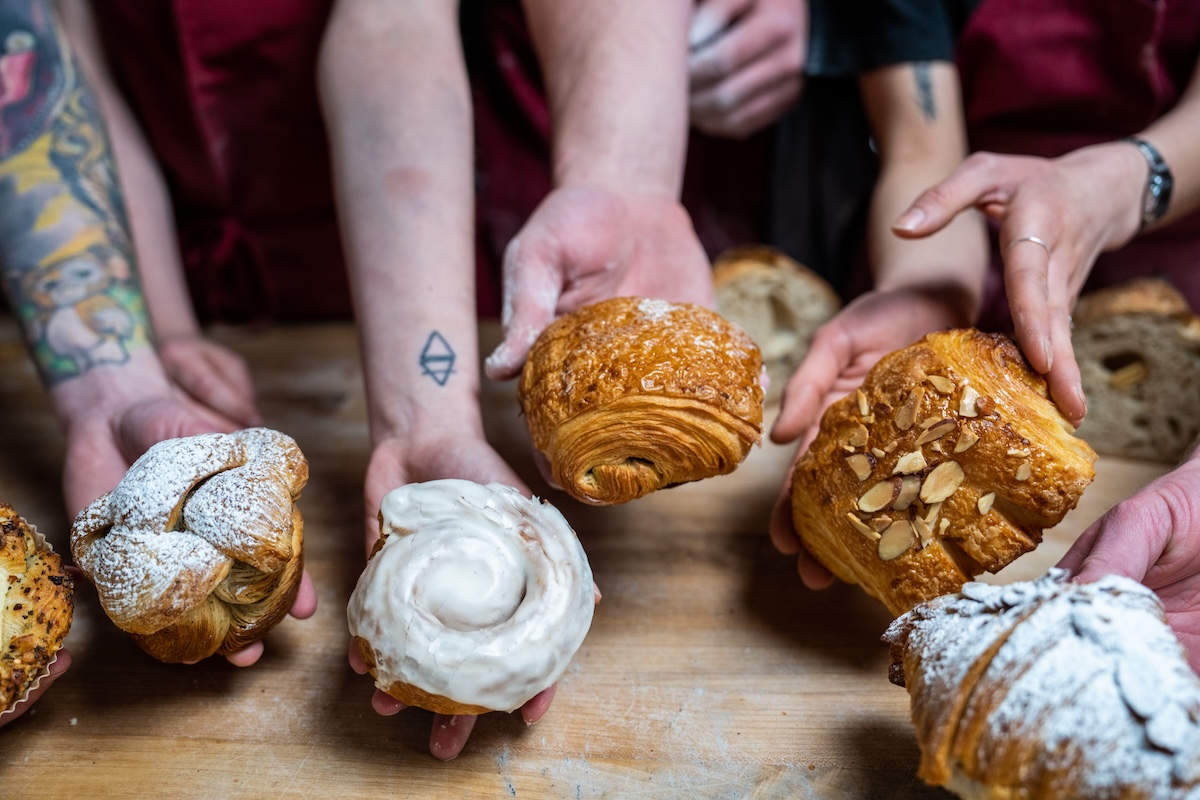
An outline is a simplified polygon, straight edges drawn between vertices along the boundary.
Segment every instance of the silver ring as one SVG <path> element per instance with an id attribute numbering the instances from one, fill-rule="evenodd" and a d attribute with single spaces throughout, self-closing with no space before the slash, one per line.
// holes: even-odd
<path id="1" fill-rule="evenodd" d="M 1007 245 L 1005 249 L 1005 254 L 1015 245 L 1022 242 L 1032 242 L 1042 247 L 1046 252 L 1049 257 L 1051 250 L 1049 244 L 1040 238 L 1035 236 L 1026 236 L 1014 240 Z"/>

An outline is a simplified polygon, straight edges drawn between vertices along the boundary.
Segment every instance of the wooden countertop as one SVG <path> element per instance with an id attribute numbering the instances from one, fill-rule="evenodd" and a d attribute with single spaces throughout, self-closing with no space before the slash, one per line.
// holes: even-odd
<path id="1" fill-rule="evenodd" d="M 249 359 L 269 425 L 295 436 L 311 463 L 311 480 L 300 503 L 306 522 L 307 566 L 318 588 L 320 609 L 310 621 L 285 620 L 268 638 L 266 654 L 256 667 L 238 670 L 216 657 L 192 666 L 159 664 L 143 654 L 104 617 L 90 588 L 82 587 L 68 644 L 75 664 L 26 716 L 0 730 L 0 785 L 40 797 L 356 798 L 361 797 L 702 797 L 945 798 L 914 778 L 918 752 L 909 721 L 907 694 L 886 679 L 887 654 L 878 637 L 890 620 L 883 608 L 849 585 L 814 594 L 801 586 L 792 560 L 777 553 L 766 538 L 766 520 L 793 448 L 765 444 L 734 474 L 666 490 L 624 506 L 590 509 L 555 491 L 542 492 L 570 519 L 585 546 L 604 596 L 588 638 L 564 678 L 547 717 L 529 728 L 516 715 L 486 714 L 459 759 L 441 764 L 427 754 L 431 714 L 411 709 L 387 719 L 370 710 L 371 680 L 348 669 L 345 605 L 362 566 L 361 484 L 369 449 L 355 338 L 348 324 L 215 334 Z M 0 316 L 0 494 L 65 552 L 68 523 L 60 496 L 61 435 L 10 318 Z M 1035 550 L 995 579 L 1032 577 L 1054 563 L 1090 520 L 1164 470 L 1165 466 L 1103 458 L 1080 506 Z M 486 423 L 492 443 L 540 490 L 510 383 L 485 387 Z"/>

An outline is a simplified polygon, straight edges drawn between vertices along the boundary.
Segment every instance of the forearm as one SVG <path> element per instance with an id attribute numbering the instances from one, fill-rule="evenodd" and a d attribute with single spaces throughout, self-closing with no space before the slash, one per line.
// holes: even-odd
<path id="1" fill-rule="evenodd" d="M 425 435 L 447 425 L 478 424 L 478 360 L 475 315 L 473 241 L 473 162 L 469 92 L 457 29 L 456 2 L 423 3 L 420 9 L 354 0 L 344 0 L 335 8 L 322 50 L 319 72 L 321 98 L 331 141 L 337 199 L 360 332 L 373 441 Z"/>
<path id="2" fill-rule="evenodd" d="M 176 238 L 171 201 L 160 168 L 138 123 L 118 90 L 106 64 L 88 0 L 60 0 L 65 28 L 76 50 L 80 64 L 93 90 L 107 125 L 140 268 L 139 273 L 153 329 L 160 342 L 199 334 L 199 327 L 188 290 Z"/>
<path id="3" fill-rule="evenodd" d="M 677 196 L 682 182 L 688 122 L 687 34 L 693 5 L 691 0 L 610 0 L 601 4 L 587 0 L 525 0 L 524 4 L 543 69 L 554 125 L 554 173 L 556 184 L 593 184 L 626 191 L 655 192 Z"/>
<path id="4" fill-rule="evenodd" d="M 1157 225 L 1167 224 L 1200 208 L 1200 137 L 1195 136 L 1200 127 L 1200 61 L 1198 61 L 1188 85 L 1176 106 L 1140 133 L 1140 137 L 1150 142 L 1158 149 L 1173 172 L 1174 184 L 1171 201 L 1166 214 Z M 1145 183 L 1146 164 L 1137 153 L 1140 181 L 1135 190 L 1140 192 Z"/>
<path id="5" fill-rule="evenodd" d="M 987 263 L 987 248 L 984 224 L 976 212 L 963 213 L 937 234 L 921 239 L 901 239 L 892 231 L 891 224 L 921 192 L 948 176 L 966 156 L 966 143 L 957 80 L 952 65 L 937 62 L 899 65 L 865 75 L 862 81 L 864 98 L 880 152 L 881 167 L 868 215 L 868 249 L 876 290 L 889 291 L 912 287 L 939 294 L 955 306 L 957 324 L 972 323 L 979 309 Z"/>
<path id="6" fill-rule="evenodd" d="M 4 286 L 45 384 L 59 388 L 76 381 L 113 380 L 113 371 L 121 371 L 117 383 L 132 374 L 152 385 L 162 377 L 154 359 L 141 357 L 152 352 L 144 298 L 138 280 L 124 205 L 106 132 L 94 98 L 47 3 L 21 4 L 28 18 L 19 20 L 19 11 L 8 14 L 0 39 L 11 45 L 0 59 L 6 80 L 0 126 L 0 256 Z M 77 390 L 55 388 L 54 397 Z"/>

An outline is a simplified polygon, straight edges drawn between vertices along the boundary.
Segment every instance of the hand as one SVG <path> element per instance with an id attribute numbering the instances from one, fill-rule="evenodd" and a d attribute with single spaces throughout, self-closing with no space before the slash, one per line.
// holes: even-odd
<path id="1" fill-rule="evenodd" d="M 601 300 L 621 296 L 641 296 L 713 306 L 711 266 L 693 230 L 688 214 L 674 198 L 663 194 L 624 192 L 593 186 L 571 186 L 553 190 L 506 249 L 504 264 L 504 340 L 486 360 L 486 374 L 495 380 L 517 376 L 536 337 L 558 315 Z"/>
<path id="2" fill-rule="evenodd" d="M 253 384 L 248 368 L 240 356 L 225 347 L 199 336 L 179 336 L 159 341 L 158 346 L 159 356 L 170 380 L 181 388 L 194 400 L 244 427 L 262 426 L 262 417 L 257 408 Z"/>
<path id="3" fill-rule="evenodd" d="M 39 684 L 26 698 L 15 705 L 12 713 L 0 717 L 0 728 L 8 724 L 22 715 L 49 689 L 53 682 L 67 670 L 71 663 L 71 656 L 66 650 L 60 649 L 54 662 L 49 668 L 49 674 L 43 678 Z"/>
<path id="4" fill-rule="evenodd" d="M 1078 581 L 1090 582 L 1109 574 L 1121 575 L 1139 581 L 1156 592 L 1166 607 L 1168 621 L 1187 651 L 1192 668 L 1200 672 L 1200 604 L 1195 600 L 1200 594 L 1200 460 L 1194 454 L 1191 459 L 1115 506 L 1083 532 L 1058 565 L 1069 570 Z"/>
<path id="5" fill-rule="evenodd" d="M 1124 245 L 1136 234 L 1140 218 L 1141 186 L 1145 179 L 1145 161 L 1133 146 L 1119 142 L 1083 148 L 1056 159 L 975 153 L 945 180 L 926 190 L 892 226 L 897 235 L 908 238 L 925 237 L 941 229 L 961 211 L 975 206 L 999 225 L 999 242 L 1016 338 L 1033 368 L 1047 377 L 1052 396 L 1070 422 L 1078 425 L 1087 410 L 1071 342 L 1070 312 L 1098 254 Z"/>
<path id="6" fill-rule="evenodd" d="M 808 0 L 700 0 L 694 13 L 689 34 L 690 120 L 693 126 L 710 135 L 734 138 L 747 137 L 778 119 L 800 94 L 807 51 L 808 27 Z"/>
<path id="7" fill-rule="evenodd" d="M 788 471 L 771 516 L 769 527 L 772 542 L 781 553 L 798 556 L 798 571 L 804 584 L 813 589 L 827 588 L 833 581 L 833 576 L 805 551 L 792 523 L 791 495 L 792 469 L 817 434 L 821 416 L 829 405 L 860 386 L 867 373 L 883 356 L 912 343 L 931 331 L 966 324 L 963 306 L 953 300 L 953 295 L 940 291 L 908 287 L 893 291 L 868 293 L 855 299 L 816 332 L 804 360 L 785 388 L 780 413 L 770 433 L 771 440 L 783 444 L 801 438 L 793 465 Z"/>

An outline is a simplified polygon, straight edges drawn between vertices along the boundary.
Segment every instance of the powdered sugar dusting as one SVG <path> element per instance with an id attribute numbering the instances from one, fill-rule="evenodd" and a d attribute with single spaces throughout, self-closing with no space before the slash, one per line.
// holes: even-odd
<path id="1" fill-rule="evenodd" d="M 677 307 L 664 300 L 649 298 L 644 298 L 639 301 L 637 307 L 639 312 L 643 314 L 650 322 L 660 322 Z"/>
<path id="2" fill-rule="evenodd" d="M 948 744 L 953 774 L 945 784 L 965 794 L 977 790 L 980 782 L 1061 798 L 1181 798 L 1199 791 L 1196 758 L 1200 751 L 1200 680 L 1188 665 L 1181 645 L 1167 626 L 1161 604 L 1151 591 L 1129 579 L 1111 576 L 1091 584 L 1066 583 L 1064 571 L 1056 570 L 1036 581 L 997 587 L 968 583 L 961 594 L 929 603 L 894 622 L 885 639 L 915 651 L 916 675 L 907 675 L 917 726 L 926 731 L 917 715 L 933 713 L 967 693 L 970 697 Z M 990 646 L 1003 639 L 974 685 L 963 688 L 962 680 Z M 1004 772 L 1010 765 L 1019 765 L 1019 775 Z"/>

